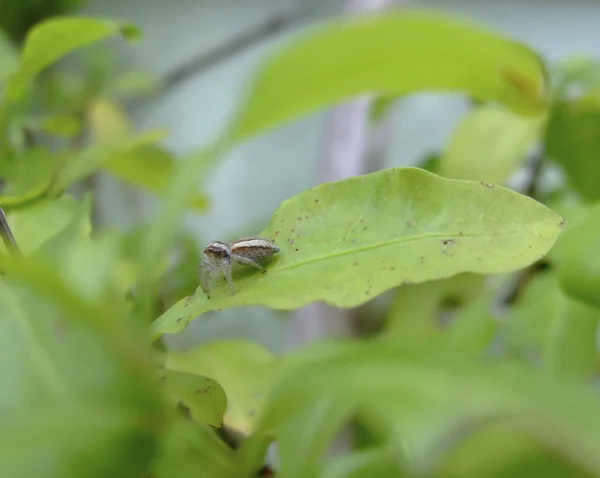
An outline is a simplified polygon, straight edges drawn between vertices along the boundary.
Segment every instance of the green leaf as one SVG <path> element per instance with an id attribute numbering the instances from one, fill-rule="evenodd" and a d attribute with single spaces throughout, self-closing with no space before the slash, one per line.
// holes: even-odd
<path id="1" fill-rule="evenodd" d="M 574 102 L 559 101 L 553 106 L 545 136 L 545 148 L 548 156 L 562 166 L 566 174 L 569 184 L 588 201 L 600 199 L 600 189 L 596 180 L 600 175 L 600 102 L 594 99 L 585 98 Z"/>
<path id="2" fill-rule="evenodd" d="M 542 358 L 545 366 L 551 372 L 559 375 L 572 377 L 587 381 L 593 378 L 598 370 L 598 353 L 596 343 L 596 335 L 600 321 L 600 310 L 583 303 L 571 300 L 563 295 L 557 290 L 563 299 L 558 308 L 553 314 L 545 339 Z"/>
<path id="3" fill-rule="evenodd" d="M 393 450 L 383 449 L 370 450 L 355 452 L 333 460 L 328 462 L 321 476 L 323 478 L 366 478 L 377 477 L 402 478 L 409 475 L 402 472 L 399 461 Z"/>
<path id="4" fill-rule="evenodd" d="M 116 156 L 134 151 L 139 148 L 143 148 L 160 140 L 164 137 L 164 132 L 160 131 L 150 131 L 134 137 L 125 139 L 109 146 L 91 146 L 79 152 L 68 160 L 58 174 L 51 186 L 50 193 L 55 194 L 62 192 L 71 185 L 85 178 L 97 170 L 103 167 L 107 161 Z"/>
<path id="5" fill-rule="evenodd" d="M 156 381 L 151 379 L 152 365 L 148 349 L 141 353 L 141 341 L 133 340 L 116 308 L 108 314 L 101 308 L 96 309 L 75 298 L 56 275 L 51 276 L 42 264 L 10 260 L 5 255 L 2 259 L 4 269 L 10 265 L 8 276 L 19 281 L 0 284 L 0 325 L 3 332 L 0 339 L 0 357 L 5 365 L 0 384 L 0 443 L 0 475 L 21 478 L 40 476 L 68 478 L 109 476 L 126 478 L 142 475 L 148 468 L 156 447 L 156 438 L 162 427 L 164 418 Z M 93 316 L 98 315 L 105 321 L 102 325 Z"/>
<path id="6" fill-rule="evenodd" d="M 272 383 L 270 399 L 260 419 L 261 428 L 274 430 L 278 439 L 286 441 L 290 451 L 294 443 L 302 443 L 322 432 L 311 423 L 304 427 L 297 420 L 305 408 L 330 402 L 332 414 L 337 408 L 355 406 L 379 419 L 379 425 L 389 428 L 391 443 L 400 444 L 407 453 L 420 448 L 419 443 L 425 446 L 419 452 L 421 471 L 431 469 L 440 458 L 439 453 L 444 451 L 444 440 L 461 440 L 465 426 L 473 425 L 476 429 L 497 417 L 512 431 L 524 430 L 539 441 L 554 448 L 594 475 L 600 472 L 600 416 L 597 412 L 597 393 L 588 386 L 562 378 L 558 380 L 547 374 L 507 364 L 487 365 L 459 360 L 447 355 L 431 357 L 404 351 L 392 343 L 365 341 L 361 343 L 351 342 L 326 359 L 303 362 L 289 369 Z M 285 476 L 303 476 L 303 469 L 310 470 L 314 463 L 305 462 L 300 469 L 287 466 L 300 462 L 294 457 L 282 456 L 280 473 Z M 432 429 L 436 435 L 427 436 L 432 423 L 438 425 Z M 299 424 L 294 431 L 287 426 L 292 423 Z M 303 453 L 299 446 L 294 453 Z M 320 451 L 328 449 L 326 443 Z M 318 410 L 325 417 L 327 412 Z"/>
<path id="7" fill-rule="evenodd" d="M 199 426 L 190 421 L 182 420 L 173 423 L 163 436 L 160 449 L 152 467 L 152 472 L 149 476 L 160 478 L 238 478 L 243 475 L 236 474 L 236 455 L 219 439 L 214 431 L 205 426 Z"/>
<path id="8" fill-rule="evenodd" d="M 442 323 L 441 316 L 448 302 L 467 302 L 474 299 L 481 293 L 483 284 L 483 276 L 468 274 L 461 274 L 450 278 L 418 284 L 406 284 L 398 289 L 391 304 L 386 317 L 385 337 L 396 341 L 417 342 L 421 343 L 431 340 L 436 340 L 444 334 L 444 327 Z"/>
<path id="9" fill-rule="evenodd" d="M 171 352 L 167 357 L 165 365 L 168 369 L 200 375 L 216 380 L 223 388 L 227 396 L 227 410 L 224 417 L 224 423 L 230 427 L 248 434 L 254 431 L 254 420 L 263 402 L 270 376 L 274 357 L 266 350 L 255 343 L 239 340 L 228 340 L 208 343 L 184 352 Z"/>
<path id="10" fill-rule="evenodd" d="M 107 85 L 103 92 L 105 95 L 128 99 L 147 96 L 158 93 L 163 86 L 159 77 L 146 72 L 135 70 L 130 70 L 119 75 L 111 82 Z"/>
<path id="11" fill-rule="evenodd" d="M 569 295 L 575 299 L 596 307 L 600 307 L 600 258 L 597 252 L 600 239 L 600 204 L 595 204 L 589 211 L 585 219 L 580 219 L 574 224 L 567 227 L 561 240 L 557 243 L 552 255 L 557 268 L 557 272 L 561 288 Z"/>
<path id="12" fill-rule="evenodd" d="M 152 327 L 153 334 L 178 333 L 192 319 L 205 311 L 250 305 L 262 305 L 276 309 L 293 309 L 320 300 L 337 307 L 355 307 L 389 289 L 407 282 L 417 283 L 449 277 L 464 272 L 491 274 L 517 270 L 539 259 L 552 247 L 562 227 L 561 218 L 541 204 L 507 189 L 481 183 L 446 179 L 416 168 L 397 168 L 317 186 L 285 201 L 274 214 L 270 224 L 260 235 L 273 239 L 281 249 L 264 274 L 248 268 L 235 274 L 236 294 L 232 296 L 223 280 L 214 288 L 209 300 L 199 288 L 195 295 L 182 300 L 155 321 Z"/>
<path id="13" fill-rule="evenodd" d="M 220 428 L 226 407 L 227 401 L 224 390 L 216 381 L 199 375 L 164 369 L 159 371 L 159 376 L 163 389 L 171 402 L 176 407 L 183 407 L 188 417 L 201 424 L 206 424 Z"/>
<path id="14" fill-rule="evenodd" d="M 7 159 L 5 163 L 1 165 L 3 178 L 7 183 L 0 196 L 0 204 L 7 209 L 13 208 L 34 202 L 44 196 L 48 191 L 52 182 L 54 175 L 60 164 L 68 156 L 63 153 L 52 153 L 42 148 L 36 147 L 28 150 L 23 156 Z"/>
<path id="15" fill-rule="evenodd" d="M 25 91 L 28 81 L 36 75 L 66 55 L 100 41 L 117 35 L 121 35 L 129 39 L 136 39 L 141 34 L 133 25 L 123 22 L 95 18 L 77 17 L 55 17 L 39 23 L 29 32 L 26 38 L 20 63 L 18 69 L 11 77 L 6 95 L 9 100 L 18 100 Z"/>
<path id="16" fill-rule="evenodd" d="M 390 95 L 403 95 L 417 91 L 432 90 L 465 93 L 476 99 L 497 102 L 522 113 L 536 115 L 545 111 L 546 72 L 541 59 L 525 47 L 481 28 L 446 16 L 418 13 L 386 13 L 381 15 L 336 20 L 304 34 L 268 59 L 259 70 L 251 86 L 247 100 L 230 129 L 228 137 L 237 140 L 260 133 L 267 129 L 362 93 L 376 93 Z"/>
<path id="17" fill-rule="evenodd" d="M 529 476 L 543 476 L 549 478 L 580 478 L 589 477 L 589 474 L 572 463 L 567 456 L 558 455 L 551 445 L 541 443 L 525 431 L 521 430 L 512 430 L 503 423 L 495 423 L 478 430 L 470 430 L 463 433 L 463 440 L 456 442 L 451 442 L 447 454 L 441 458 L 441 462 L 436 469 L 436 476 L 448 478 L 476 477 L 483 478 L 510 478 L 521 476 L 525 473 Z"/>
<path id="18" fill-rule="evenodd" d="M 531 118 L 519 116 L 511 112 L 491 106 L 481 106 L 468 113 L 458 125 L 440 162 L 436 173 L 446 177 L 460 179 L 479 180 L 491 183 L 502 183 L 507 180 L 514 171 L 515 167 L 524 159 L 526 154 L 536 142 L 541 132 L 543 118 Z"/>
<path id="19" fill-rule="evenodd" d="M 555 272 L 551 270 L 537 273 L 524 288 L 521 296 L 502 320 L 502 327 L 507 345 L 520 354 L 537 362 L 546 370 L 551 373 L 589 381 L 593 377 L 598 367 L 596 344 L 596 331 L 600 317 L 600 311 L 585 304 L 573 300 L 561 291 Z"/>
<path id="20" fill-rule="evenodd" d="M 104 166 L 108 171 L 123 181 L 139 187 L 161 196 L 165 194 L 175 174 L 176 160 L 166 149 L 156 145 L 141 145 L 140 147 L 123 151 L 110 157 Z M 189 206 L 200 212 L 208 209 L 208 198 L 199 192 L 187 199 Z"/>
<path id="21" fill-rule="evenodd" d="M 0 94 L 2 90 L 2 84 L 17 67 L 19 57 L 17 48 L 5 33 L 0 30 Z"/>
<path id="22" fill-rule="evenodd" d="M 9 212 L 7 218 L 20 249 L 25 255 L 29 255 L 38 249 L 69 226 L 81 208 L 73 196 L 65 195 L 57 199 L 42 201 L 28 207 Z M 80 224 L 81 233 L 90 235 L 91 227 L 88 220 L 87 224 Z"/>
<path id="23" fill-rule="evenodd" d="M 28 118 L 26 121 L 26 126 L 34 130 L 40 131 L 44 133 L 61 137 L 72 138 L 80 134 L 83 128 L 83 124 L 82 120 L 78 115 L 66 113 L 60 113 L 58 114 L 52 114 L 39 117 Z"/>

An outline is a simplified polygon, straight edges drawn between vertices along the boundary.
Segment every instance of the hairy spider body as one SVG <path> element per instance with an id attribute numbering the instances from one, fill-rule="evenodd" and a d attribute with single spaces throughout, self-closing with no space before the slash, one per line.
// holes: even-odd
<path id="1" fill-rule="evenodd" d="M 218 241 L 208 244 L 204 250 L 204 259 L 199 267 L 199 273 L 202 290 L 206 293 L 208 298 L 210 298 L 210 280 L 215 276 L 222 274 L 226 279 L 233 295 L 235 292 L 235 286 L 232 277 L 232 263 L 235 262 L 262 270 L 266 270 L 260 263 L 281 250 L 276 246 L 267 240 L 259 237 L 248 237 L 240 239 L 229 244 Z"/>

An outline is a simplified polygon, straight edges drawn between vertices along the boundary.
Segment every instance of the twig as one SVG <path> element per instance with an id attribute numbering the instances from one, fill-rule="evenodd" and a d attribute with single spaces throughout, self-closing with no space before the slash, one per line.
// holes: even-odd
<path id="1" fill-rule="evenodd" d="M 537 199 L 539 195 L 539 184 L 544 167 L 545 163 L 545 153 L 543 150 L 539 150 L 533 157 L 531 161 L 530 173 L 528 182 L 524 189 L 524 194 L 532 198 Z"/>
<path id="2" fill-rule="evenodd" d="M 246 50 L 291 27 L 305 20 L 312 14 L 319 1 L 301 1 L 302 6 L 291 12 L 280 12 L 267 19 L 262 23 L 242 32 L 238 35 L 233 37 L 209 51 L 200 53 L 191 58 L 184 64 L 167 73 L 162 79 L 159 94 L 165 94 L 193 76 L 199 75 L 224 62 Z M 132 110 L 144 106 L 145 102 L 132 104 Z"/>
<path id="3" fill-rule="evenodd" d="M 9 254 L 18 256 L 22 255 L 21 251 L 15 239 L 11 229 L 8 223 L 4 210 L 0 206 L 0 234 L 7 250 L 8 250 Z"/>

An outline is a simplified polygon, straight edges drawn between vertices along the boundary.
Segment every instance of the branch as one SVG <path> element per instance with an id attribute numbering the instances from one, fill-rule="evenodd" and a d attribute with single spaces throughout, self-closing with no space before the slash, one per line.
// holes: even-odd
<path id="1" fill-rule="evenodd" d="M 192 77 L 199 75 L 243 52 L 248 49 L 293 26 L 300 23 L 310 17 L 318 5 L 318 1 L 309 1 L 304 0 L 301 7 L 291 12 L 280 12 L 273 15 L 260 24 L 246 30 L 224 42 L 208 52 L 199 53 L 180 66 L 167 73 L 160 82 L 162 86 L 158 94 L 162 95 L 175 88 Z M 143 105 L 138 103 L 134 108 Z"/>

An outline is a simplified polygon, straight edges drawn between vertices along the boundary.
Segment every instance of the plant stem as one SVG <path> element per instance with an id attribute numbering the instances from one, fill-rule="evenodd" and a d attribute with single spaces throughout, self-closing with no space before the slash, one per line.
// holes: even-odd
<path id="1" fill-rule="evenodd" d="M 4 210 L 0 206 L 0 234 L 4 243 L 6 248 L 11 255 L 22 255 L 21 251 L 15 239 L 11 229 L 8 223 Z"/>

